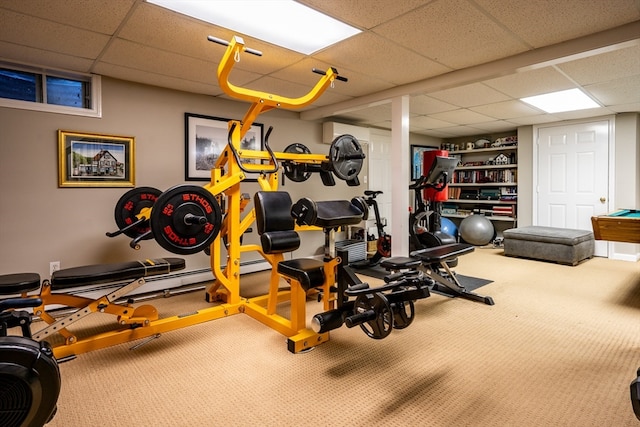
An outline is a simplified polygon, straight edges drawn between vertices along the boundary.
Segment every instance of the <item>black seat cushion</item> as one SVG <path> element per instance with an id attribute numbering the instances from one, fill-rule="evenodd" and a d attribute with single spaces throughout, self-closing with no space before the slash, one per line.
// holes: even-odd
<path id="1" fill-rule="evenodd" d="M 40 276 L 36 273 L 19 273 L 15 274 L 10 274 L 0 275 L 0 295 L 9 295 L 32 291 L 38 289 L 40 285 Z"/>
<path id="2" fill-rule="evenodd" d="M 298 281 L 305 290 L 321 286 L 324 282 L 324 263 L 318 260 L 307 258 L 299 258 L 301 259 L 296 259 L 278 262 L 277 272 L 278 273 Z"/>
<path id="3" fill-rule="evenodd" d="M 164 274 L 185 268 L 185 260 L 180 258 L 161 258 L 150 260 L 126 262 L 122 263 L 90 265 L 59 270 L 53 273 L 51 280 L 51 286 L 52 290 L 57 290 L 72 287 L 114 282 L 124 280 L 130 280 L 153 275 Z"/>

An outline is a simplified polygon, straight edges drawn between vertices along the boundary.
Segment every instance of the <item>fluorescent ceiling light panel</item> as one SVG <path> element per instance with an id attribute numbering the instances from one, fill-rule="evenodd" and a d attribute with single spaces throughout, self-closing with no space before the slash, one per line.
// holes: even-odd
<path id="1" fill-rule="evenodd" d="M 222 0 L 211 1 L 197 0 L 148 0 L 146 1 L 185 15 L 201 20 L 301 53 L 309 55 L 322 49 L 361 32 L 357 29 L 292 0 L 255 0 L 251 1 L 233 0 L 226 1 Z"/>
<path id="2" fill-rule="evenodd" d="M 577 88 L 573 89 L 550 93 L 530 97 L 522 98 L 520 100 L 548 113 L 554 113 L 579 110 L 601 107 L 601 106 Z"/>

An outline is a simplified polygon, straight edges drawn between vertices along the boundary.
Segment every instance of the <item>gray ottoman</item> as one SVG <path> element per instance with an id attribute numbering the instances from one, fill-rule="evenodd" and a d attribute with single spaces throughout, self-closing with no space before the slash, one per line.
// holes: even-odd
<path id="1" fill-rule="evenodd" d="M 586 259 L 592 258 L 594 254 L 594 236 L 591 231 L 538 226 L 526 226 L 503 231 L 504 241 L 504 254 L 508 256 L 522 257 L 555 262 L 574 266 Z"/>

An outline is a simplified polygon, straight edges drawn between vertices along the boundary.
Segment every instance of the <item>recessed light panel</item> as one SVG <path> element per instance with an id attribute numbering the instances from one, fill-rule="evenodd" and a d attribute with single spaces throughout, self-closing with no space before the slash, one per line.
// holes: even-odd
<path id="1" fill-rule="evenodd" d="M 577 88 L 573 89 L 550 93 L 529 97 L 521 98 L 522 101 L 548 113 L 554 113 L 579 110 L 601 107 L 597 103 Z"/>
<path id="2" fill-rule="evenodd" d="M 203 21 L 219 26 L 304 54 L 309 55 L 322 49 L 361 32 L 357 29 L 292 0 L 255 0 L 251 1 L 233 0 L 226 1 L 222 0 L 211 1 L 195 0 L 146 0 L 148 2 Z"/>

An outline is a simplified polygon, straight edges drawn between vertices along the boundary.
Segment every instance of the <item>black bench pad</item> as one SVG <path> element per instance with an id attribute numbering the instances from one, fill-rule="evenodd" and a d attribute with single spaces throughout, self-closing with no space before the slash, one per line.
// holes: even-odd
<path id="1" fill-rule="evenodd" d="M 388 270 L 394 270 L 411 269 L 416 268 L 422 264 L 422 260 L 412 257 L 393 257 L 384 260 L 380 262 L 380 266 Z"/>
<path id="2" fill-rule="evenodd" d="M 36 273 L 19 273 L 15 274 L 10 274 L 0 275 L 0 295 L 9 295 L 32 291 L 38 289 L 40 286 L 40 276 Z"/>
<path id="3" fill-rule="evenodd" d="M 459 243 L 454 243 L 430 248 L 422 249 L 410 253 L 411 256 L 419 259 L 425 263 L 438 263 L 449 260 L 458 256 L 466 254 L 474 251 L 474 246 L 469 244 Z"/>
<path id="4" fill-rule="evenodd" d="M 51 278 L 51 290 L 58 290 L 73 287 L 106 283 L 125 280 L 131 280 L 144 277 L 168 273 L 172 271 L 180 270 L 185 268 L 185 260 L 181 258 L 161 258 L 149 260 L 125 262 L 121 263 L 90 265 L 59 270 L 54 272 Z"/>
<path id="5" fill-rule="evenodd" d="M 299 282 L 303 289 L 307 290 L 312 288 L 321 286 L 324 282 L 324 263 L 318 260 L 307 258 L 301 258 L 278 262 L 277 272 L 283 275 L 291 278 Z"/>

